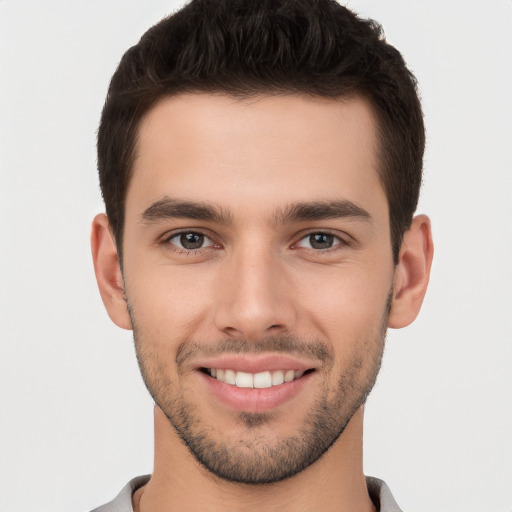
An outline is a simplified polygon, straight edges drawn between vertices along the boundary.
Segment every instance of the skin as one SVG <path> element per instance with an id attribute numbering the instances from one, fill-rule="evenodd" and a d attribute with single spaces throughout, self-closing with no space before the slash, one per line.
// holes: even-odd
<path id="1" fill-rule="evenodd" d="M 122 271 L 105 215 L 99 214 L 93 222 L 92 250 L 99 287 L 109 315 L 118 326 L 135 331 L 137 354 L 148 386 L 155 399 L 155 465 L 151 481 L 134 496 L 135 510 L 275 510 L 374 511 L 366 489 L 362 465 L 363 404 L 378 370 L 386 326 L 398 328 L 410 324 L 418 314 L 427 286 L 433 251 L 429 219 L 418 215 L 405 235 L 398 265 L 393 265 L 387 200 L 378 176 L 376 122 L 370 106 L 360 98 L 333 100 L 286 95 L 239 100 L 220 94 L 184 94 L 161 100 L 142 120 L 133 175 L 127 192 Z M 294 356 L 314 369 L 304 386 L 288 400 L 258 416 L 258 405 L 248 406 L 245 415 L 220 401 L 205 384 L 205 375 L 196 368 L 205 357 L 229 345 L 231 354 L 243 349 L 248 359 L 279 357 L 283 350 L 271 344 L 273 339 L 297 339 L 307 346 L 322 346 L 329 355 L 325 360 L 294 352 Z M 322 400 L 333 407 L 329 414 L 345 430 L 322 456 L 293 476 L 266 486 L 232 483 L 206 469 L 185 446 L 175 427 L 184 428 L 175 412 L 186 407 L 192 420 L 192 433 L 207 432 L 210 440 L 251 464 L 267 452 L 261 446 L 278 449 L 285 439 L 300 437 Z M 345 212 L 319 218 L 289 215 L 293 204 L 326 205 L 343 204 Z M 170 201 L 205 205 L 223 214 L 199 219 L 184 207 L 179 217 L 168 215 Z M 196 250 L 183 250 L 177 232 L 205 234 L 205 245 Z M 332 235 L 330 249 L 310 245 L 312 233 Z"/>

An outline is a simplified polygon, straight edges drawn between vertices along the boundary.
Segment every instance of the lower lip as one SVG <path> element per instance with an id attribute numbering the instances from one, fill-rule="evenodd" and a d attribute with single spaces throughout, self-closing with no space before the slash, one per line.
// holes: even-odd
<path id="1" fill-rule="evenodd" d="M 235 411 L 258 413 L 267 412 L 291 400 L 298 395 L 307 381 L 309 381 L 315 372 L 308 373 L 293 381 L 279 385 L 266 388 L 242 388 L 222 382 L 202 372 L 197 373 L 202 378 L 208 389 L 217 399 Z"/>

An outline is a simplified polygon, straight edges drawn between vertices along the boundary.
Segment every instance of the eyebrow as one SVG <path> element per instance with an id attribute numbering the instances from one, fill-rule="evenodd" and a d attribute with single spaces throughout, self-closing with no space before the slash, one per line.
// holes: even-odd
<path id="1" fill-rule="evenodd" d="M 179 200 L 166 197 L 150 205 L 141 215 L 140 217 L 143 222 L 155 222 L 168 219 L 179 218 L 190 219 L 228 224 L 231 222 L 231 215 L 220 208 L 209 204 L 183 200 Z"/>
<path id="2" fill-rule="evenodd" d="M 369 212 L 360 206 L 353 202 L 348 200 L 336 200 L 332 201 L 319 201 L 295 203 L 277 212 L 274 218 L 275 224 L 305 221 L 316 221 L 340 218 L 345 218 L 360 219 L 366 221 L 371 222 L 372 218 Z"/>
<path id="3" fill-rule="evenodd" d="M 272 219 L 275 225 L 304 221 L 316 221 L 339 218 L 359 219 L 370 222 L 372 218 L 369 212 L 352 201 L 346 200 L 335 200 L 333 201 L 318 201 L 293 203 L 276 211 Z M 164 197 L 144 210 L 140 217 L 142 222 L 157 222 L 163 220 L 177 218 L 190 219 L 227 224 L 232 223 L 232 215 L 228 212 L 217 206 L 206 203 L 175 199 Z"/>

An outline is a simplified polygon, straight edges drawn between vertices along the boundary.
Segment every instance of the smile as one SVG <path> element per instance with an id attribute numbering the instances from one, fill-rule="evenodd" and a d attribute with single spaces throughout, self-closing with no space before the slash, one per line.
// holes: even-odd
<path id="1" fill-rule="evenodd" d="M 281 385 L 285 383 L 291 382 L 303 376 L 306 372 L 302 370 L 285 370 L 265 371 L 257 373 L 251 373 L 229 369 L 206 368 L 204 371 L 213 378 L 223 383 L 241 388 L 254 388 L 259 389 L 268 388 Z"/>

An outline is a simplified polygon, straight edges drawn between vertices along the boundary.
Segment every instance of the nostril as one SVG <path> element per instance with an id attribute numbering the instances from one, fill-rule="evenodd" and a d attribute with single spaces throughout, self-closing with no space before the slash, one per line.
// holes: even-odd
<path id="1" fill-rule="evenodd" d="M 287 325 L 284 323 L 281 323 L 277 324 L 273 324 L 269 326 L 267 330 L 285 330 L 287 329 Z"/>

